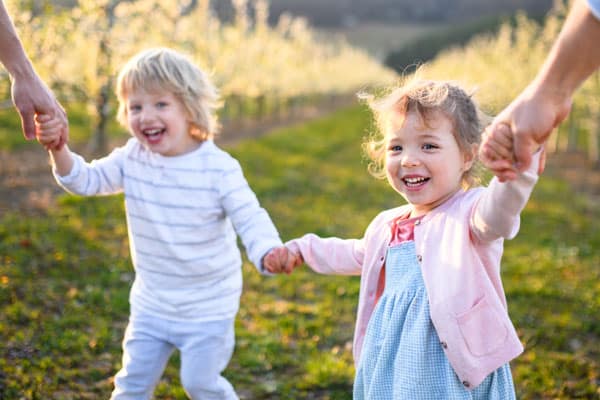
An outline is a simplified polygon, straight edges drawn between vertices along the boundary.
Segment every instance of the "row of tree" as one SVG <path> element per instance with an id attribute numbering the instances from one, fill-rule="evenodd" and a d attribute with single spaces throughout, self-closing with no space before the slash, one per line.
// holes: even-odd
<path id="1" fill-rule="evenodd" d="M 249 110 L 281 110 L 305 97 L 346 93 L 367 85 L 389 82 L 395 78 L 395 73 L 384 67 L 364 51 L 354 48 L 340 38 L 320 38 L 304 19 L 282 15 L 275 26 L 268 24 L 268 3 L 264 0 L 234 0 L 235 17 L 225 23 L 215 16 L 208 0 L 80 0 L 74 5 L 59 6 L 51 1 L 6 0 L 7 5 L 28 53 L 34 61 L 39 73 L 53 89 L 63 103 L 77 102 L 87 104 L 96 121 L 95 138 L 101 148 L 104 142 L 106 122 L 114 113 L 113 85 L 118 69 L 126 59 L 144 48 L 160 46 L 173 47 L 190 55 L 202 67 L 210 72 L 225 101 L 224 115 L 236 116 Z M 9 97 L 8 78 L 2 88 L 4 99 Z"/>

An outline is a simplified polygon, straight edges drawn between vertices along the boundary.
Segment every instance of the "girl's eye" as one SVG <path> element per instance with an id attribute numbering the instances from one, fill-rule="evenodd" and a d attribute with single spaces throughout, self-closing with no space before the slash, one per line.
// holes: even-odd
<path id="1" fill-rule="evenodd" d="M 156 104 L 156 106 L 159 108 L 163 108 L 167 106 L 168 104 L 167 102 L 161 101 Z"/>
<path id="2" fill-rule="evenodd" d="M 132 112 L 136 112 L 141 110 L 141 106 L 140 105 L 132 104 L 133 105 L 129 105 L 129 110 Z"/>
<path id="3" fill-rule="evenodd" d="M 433 150 L 438 148 L 438 146 L 433 144 L 424 144 L 423 147 L 423 149 L 428 150 Z"/>
<path id="4" fill-rule="evenodd" d="M 389 150 L 395 152 L 403 151 L 402 150 L 402 146 L 398 145 L 393 145 L 389 147 Z"/>

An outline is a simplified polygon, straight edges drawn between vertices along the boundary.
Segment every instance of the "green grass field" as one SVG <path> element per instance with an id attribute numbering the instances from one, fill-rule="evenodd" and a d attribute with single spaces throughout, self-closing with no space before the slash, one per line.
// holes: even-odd
<path id="1" fill-rule="evenodd" d="M 65 195 L 47 215 L 33 217 L 5 214 L 0 220 L 0 399 L 107 399 L 112 387 L 112 377 L 120 367 L 120 344 L 128 313 L 128 290 L 133 278 L 129 257 L 122 197 L 82 199 Z M 566 183 L 544 175 L 523 215 L 521 233 L 506 245 L 503 274 L 511 316 L 527 349 L 512 365 L 519 399 L 600 399 L 600 207 L 569 191 Z M 350 399 L 353 376 L 351 344 L 359 284 L 358 278 L 319 276 L 303 268 L 289 276 L 261 277 L 250 264 L 244 264 L 245 288 L 237 321 L 237 346 L 226 375 L 245 399 Z M 398 205 L 403 200 L 383 182 L 374 180 L 368 173 L 359 146 L 369 124 L 367 115 L 361 108 L 350 108 L 314 122 L 276 131 L 260 139 L 242 142 L 228 149 L 241 162 L 251 186 L 276 223 L 284 241 L 307 232 L 344 237 L 360 237 L 370 220 L 381 210 Z M 156 399 L 185 399 L 178 378 L 178 358 L 173 357 L 156 392 Z"/>

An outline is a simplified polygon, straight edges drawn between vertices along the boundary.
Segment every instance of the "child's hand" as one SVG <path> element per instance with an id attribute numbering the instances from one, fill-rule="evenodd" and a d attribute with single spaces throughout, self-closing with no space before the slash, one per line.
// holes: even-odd
<path id="1" fill-rule="evenodd" d="M 517 175 L 513 150 L 513 137 L 508 126 L 504 124 L 499 124 L 492 130 L 488 128 L 485 130 L 479 154 L 482 163 L 496 175 L 501 182 L 515 179 Z"/>
<path id="2" fill-rule="evenodd" d="M 66 128 L 64 121 L 59 118 L 54 118 L 46 114 L 38 114 L 35 116 L 36 134 L 37 139 L 47 150 L 54 149 L 59 150 L 64 144 L 62 137 L 66 137 L 62 134 Z"/>
<path id="3" fill-rule="evenodd" d="M 283 245 L 282 247 L 272 249 L 272 250 L 263 257 L 263 265 L 266 270 L 271 273 L 284 273 L 289 274 L 297 267 L 303 263 L 302 255 L 293 253 Z"/>

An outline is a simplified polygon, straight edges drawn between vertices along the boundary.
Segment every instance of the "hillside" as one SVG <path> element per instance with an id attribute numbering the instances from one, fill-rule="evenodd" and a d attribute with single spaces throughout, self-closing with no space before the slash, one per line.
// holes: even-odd
<path id="1" fill-rule="evenodd" d="M 350 0 L 270 0 L 270 17 L 272 22 L 277 21 L 280 15 L 285 12 L 306 17 L 312 25 L 319 27 L 348 27 L 367 22 L 393 23 L 422 22 L 453 22 L 464 21 L 485 16 L 504 14 L 510 14 L 519 9 L 525 10 L 528 14 L 535 15 L 545 14 L 553 4 L 553 0 L 441 0 L 421 0 L 417 2 L 410 0 L 374 0 L 370 1 Z M 231 0 L 225 1 L 218 1 L 212 0 L 213 6 L 219 15 L 226 19 L 231 13 Z"/>

